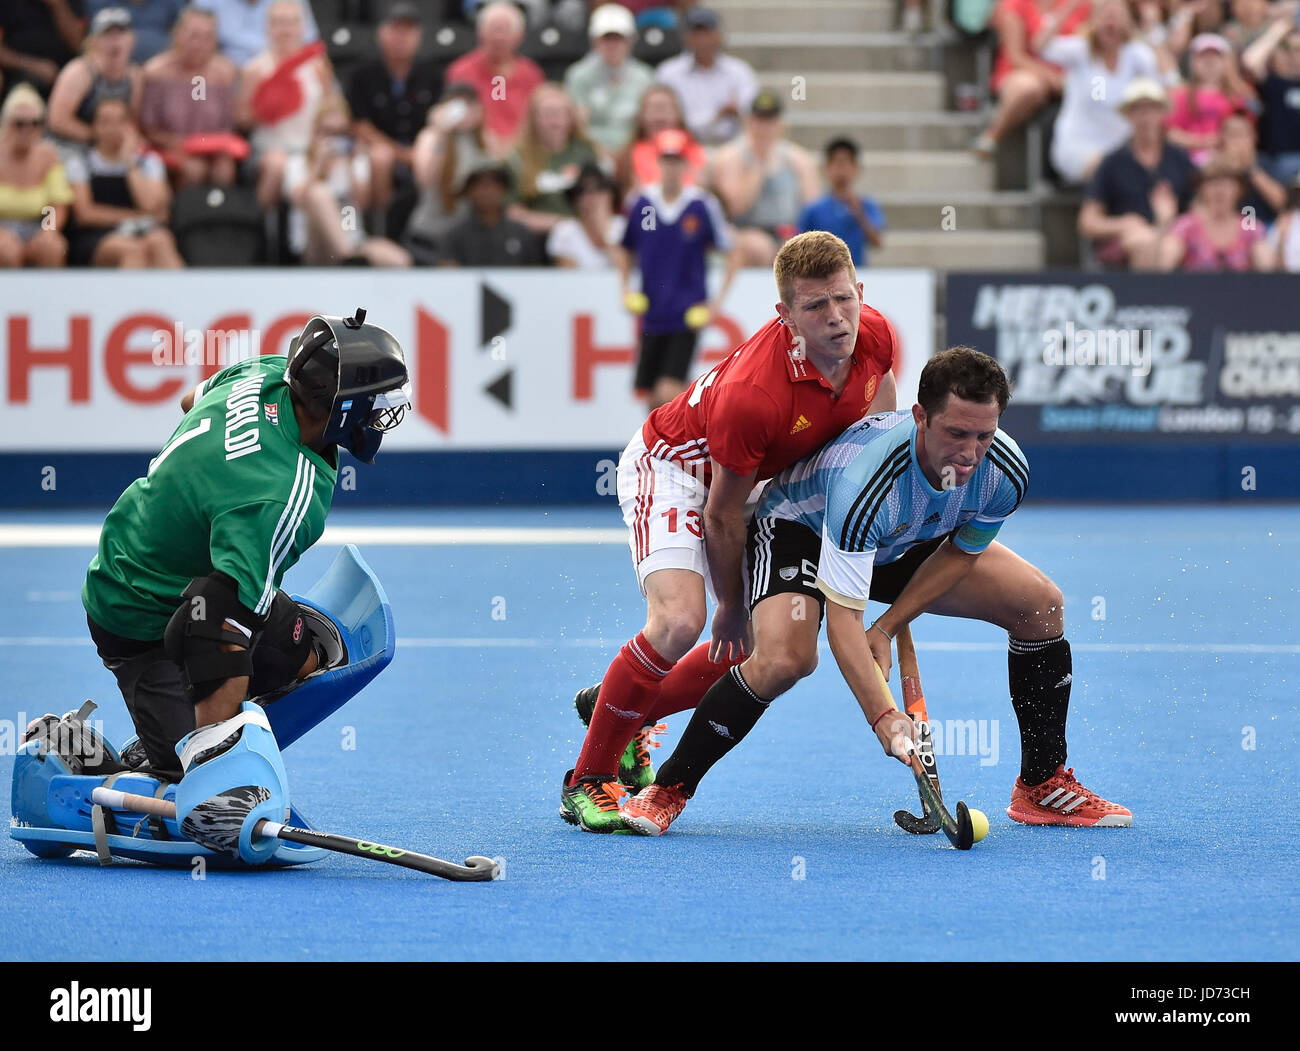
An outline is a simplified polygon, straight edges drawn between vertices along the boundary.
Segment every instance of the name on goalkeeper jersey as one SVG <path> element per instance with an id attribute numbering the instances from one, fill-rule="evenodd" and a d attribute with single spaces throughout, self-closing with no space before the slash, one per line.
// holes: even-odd
<path id="1" fill-rule="evenodd" d="M 261 400 L 260 391 L 265 375 L 260 373 L 235 382 L 226 401 L 224 448 L 226 452 L 225 460 L 229 461 L 261 450 L 260 439 Z"/>

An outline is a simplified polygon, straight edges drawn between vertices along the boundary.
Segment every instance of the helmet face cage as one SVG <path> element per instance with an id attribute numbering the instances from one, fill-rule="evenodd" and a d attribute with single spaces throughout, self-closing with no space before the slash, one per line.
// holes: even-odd
<path id="1" fill-rule="evenodd" d="M 393 429 L 401 423 L 410 407 L 409 399 L 404 386 L 381 393 L 375 397 L 367 426 L 383 433 Z"/>

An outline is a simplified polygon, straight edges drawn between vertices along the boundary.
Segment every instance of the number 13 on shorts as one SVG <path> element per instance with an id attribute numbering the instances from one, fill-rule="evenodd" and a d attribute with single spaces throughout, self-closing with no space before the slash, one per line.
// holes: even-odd
<path id="1" fill-rule="evenodd" d="M 682 526 L 696 538 L 702 538 L 703 534 L 702 525 L 702 517 L 700 511 L 692 508 L 685 511 L 680 517 Z M 677 533 L 679 524 L 679 508 L 671 507 L 661 513 L 661 517 L 667 520 L 667 532 L 672 533 Z"/>

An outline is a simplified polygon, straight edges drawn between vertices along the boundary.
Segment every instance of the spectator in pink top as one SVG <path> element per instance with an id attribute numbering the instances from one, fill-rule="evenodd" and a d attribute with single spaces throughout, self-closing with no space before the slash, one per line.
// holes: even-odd
<path id="1" fill-rule="evenodd" d="M 488 147 L 494 156 L 504 157 L 513 146 L 522 128 L 531 94 L 546 78 L 538 65 L 517 52 L 525 32 L 525 17 L 514 4 L 498 0 L 483 7 L 477 17 L 478 47 L 458 59 L 448 68 L 445 78 L 446 83 L 469 82 L 477 88 L 484 107 L 484 132 Z"/>
<path id="2" fill-rule="evenodd" d="M 1242 170 L 1217 159 L 1209 162 L 1199 173 L 1196 194 L 1188 211 L 1176 220 L 1160 245 L 1160 269 L 1204 272 L 1266 270 L 1272 267 L 1274 255 L 1265 242 L 1262 225 L 1240 211 L 1240 203 L 1248 188 Z"/>
<path id="3" fill-rule="evenodd" d="M 190 6 L 183 11 L 174 28 L 172 47 L 151 59 L 144 67 L 138 122 L 151 146 L 160 152 L 169 168 L 177 172 L 181 186 L 209 183 L 232 185 L 236 176 L 235 156 L 225 147 L 196 152 L 191 136 L 208 135 L 217 144 L 243 142 L 234 135 L 236 71 L 234 64 L 217 50 L 217 28 L 213 14 Z"/>
<path id="4" fill-rule="evenodd" d="M 1188 151 L 1196 165 L 1202 165 L 1209 159 L 1218 141 L 1222 124 L 1234 112 L 1248 108 L 1253 93 L 1240 76 L 1231 47 L 1223 37 L 1207 33 L 1195 37 L 1190 46 L 1190 81 L 1171 92 L 1171 110 L 1167 120 L 1170 140 Z"/>

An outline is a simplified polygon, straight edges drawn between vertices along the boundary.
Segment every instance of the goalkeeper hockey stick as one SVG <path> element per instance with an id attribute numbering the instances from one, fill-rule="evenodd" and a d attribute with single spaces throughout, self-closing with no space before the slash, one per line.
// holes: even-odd
<path id="1" fill-rule="evenodd" d="M 491 859 L 480 856 L 469 856 L 463 866 L 434 857 L 357 839 L 353 837 L 290 826 L 262 819 L 255 828 L 256 835 L 269 837 L 405 867 L 453 881 L 485 881 L 495 879 L 499 873 L 499 865 Z M 176 810 L 174 802 L 98 787 L 92 791 L 92 802 L 112 809 L 175 818 Z"/>

